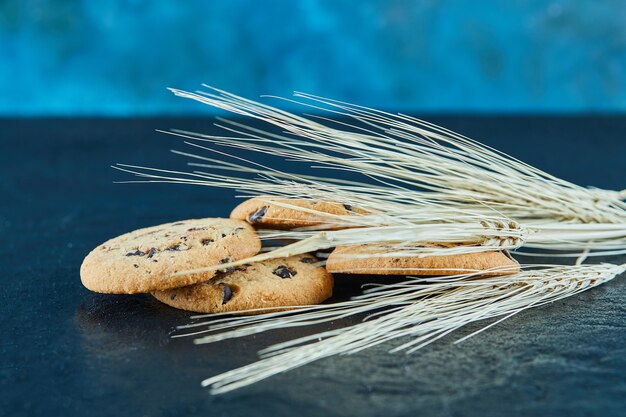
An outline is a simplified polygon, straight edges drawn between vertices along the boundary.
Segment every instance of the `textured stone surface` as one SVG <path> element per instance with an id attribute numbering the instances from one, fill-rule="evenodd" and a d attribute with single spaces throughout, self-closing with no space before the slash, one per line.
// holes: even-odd
<path id="1" fill-rule="evenodd" d="M 498 111 L 625 110 L 626 58 L 626 8 L 621 0 L 586 1 L 582 0 L 445 2 L 441 1 L 384 0 L 364 1 L 308 0 L 152 1 L 4 0 L 0 2 L 0 70 L 0 114 L 115 114 L 119 115 L 160 114 L 213 111 L 198 104 L 191 105 L 164 92 L 165 86 L 194 89 L 204 82 L 249 96 L 264 94 L 289 95 L 294 89 L 366 105 L 407 110 Z"/>
<path id="2" fill-rule="evenodd" d="M 523 313 L 457 346 L 451 342 L 479 327 L 477 323 L 413 355 L 386 354 L 392 343 L 351 356 L 330 358 L 224 396 L 212 397 L 198 385 L 201 379 L 253 361 L 259 348 L 307 333 L 311 330 L 286 330 L 208 346 L 194 346 L 190 340 L 167 338 L 174 326 L 187 323 L 187 314 L 162 305 L 148 295 L 120 296 L 88 293 L 79 282 L 79 264 L 90 249 L 110 236 L 137 228 L 185 218 L 225 215 L 236 203 L 233 192 L 169 185 L 117 185 L 111 181 L 129 178 L 114 172 L 107 165 L 117 161 L 178 168 L 182 161 L 165 150 L 179 147 L 175 139 L 155 133 L 153 129 L 174 127 L 209 131 L 210 120 L 33 120 L 1 121 L 0 184 L 0 235 L 4 237 L 0 250 L 0 332 L 0 416 L 102 415 L 197 416 L 293 416 L 296 410 L 302 416 L 410 416 L 621 416 L 626 408 L 626 277 L 570 299 Z M 626 118 L 606 117 L 576 118 L 448 118 L 434 120 L 490 143 L 550 172 L 576 182 L 610 188 L 623 187 L 626 171 L 624 163 Z M 337 298 L 346 298 L 367 278 L 337 279 Z M 332 324 L 338 326 L 357 321 L 353 319 Z"/>

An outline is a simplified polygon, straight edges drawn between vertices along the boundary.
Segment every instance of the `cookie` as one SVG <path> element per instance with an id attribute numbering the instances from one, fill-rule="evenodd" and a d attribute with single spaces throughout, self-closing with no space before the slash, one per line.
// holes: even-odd
<path id="1" fill-rule="evenodd" d="M 322 215 L 276 205 L 270 202 L 273 201 L 333 215 L 351 215 L 366 214 L 366 211 L 349 205 L 335 202 L 331 202 L 302 199 L 290 199 L 271 197 L 257 197 L 245 201 L 238 205 L 230 214 L 230 218 L 235 219 L 244 220 L 256 226 L 260 226 L 265 228 L 282 229 L 287 229 L 301 227 L 318 226 L 324 224 L 332 224 L 333 219 Z"/>
<path id="2" fill-rule="evenodd" d="M 326 267 L 329 272 L 336 273 L 384 275 L 411 275 L 432 276 L 455 275 L 478 272 L 498 268 L 480 275 L 489 276 L 510 275 L 520 271 L 519 264 L 506 253 L 498 251 L 470 253 L 441 256 L 416 257 L 408 256 L 384 256 L 385 252 L 390 252 L 389 248 L 373 245 L 351 245 L 337 247 L 328 257 Z"/>
<path id="3" fill-rule="evenodd" d="M 206 280 L 215 275 L 215 271 L 175 276 L 170 275 L 180 271 L 195 269 L 242 259 L 253 256 L 259 252 L 261 244 L 256 232 L 248 223 L 238 220 L 215 218 L 206 218 L 169 223 L 137 230 L 109 240 L 91 251 L 83 261 L 80 272 L 83 285 L 93 291 L 105 293 L 144 293 L 189 285 Z"/>
<path id="4" fill-rule="evenodd" d="M 332 296 L 333 278 L 324 267 L 319 265 L 317 259 L 309 255 L 298 255 L 287 258 L 278 258 L 240 266 L 231 271 L 219 273 L 208 281 L 191 286 L 152 293 L 158 300 L 175 308 L 196 312 L 209 313 L 227 312 L 260 308 L 271 308 L 317 304 Z M 250 313 L 253 314 L 268 312 L 266 310 Z"/>

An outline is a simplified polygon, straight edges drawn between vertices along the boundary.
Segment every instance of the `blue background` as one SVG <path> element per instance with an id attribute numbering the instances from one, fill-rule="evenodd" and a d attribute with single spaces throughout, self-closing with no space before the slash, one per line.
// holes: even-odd
<path id="1" fill-rule="evenodd" d="M 251 97 L 266 93 L 288 96 L 294 89 L 386 109 L 431 112 L 623 112 L 626 108 L 626 8 L 623 1 L 406 1 L 288 0 L 194 1 L 140 1 L 0 0 L 0 115 L 149 115 L 211 112 L 210 108 L 172 97 L 165 87 L 195 89 L 203 82 Z"/>

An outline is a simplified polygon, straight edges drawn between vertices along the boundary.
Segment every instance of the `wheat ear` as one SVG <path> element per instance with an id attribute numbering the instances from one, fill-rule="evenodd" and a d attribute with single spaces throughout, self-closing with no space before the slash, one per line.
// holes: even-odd
<path id="1" fill-rule="evenodd" d="M 186 152 L 177 152 L 193 159 L 191 173 L 125 165 L 115 167 L 139 176 L 143 182 L 165 182 L 230 188 L 251 195 L 334 201 L 358 207 L 368 214 L 356 216 L 335 216 L 318 212 L 309 213 L 327 219 L 321 227 L 265 234 L 268 239 L 294 238 L 297 242 L 239 262 L 180 273 L 198 272 L 327 248 L 342 244 L 383 244 L 389 247 L 385 255 L 424 256 L 524 247 L 545 250 L 574 251 L 581 261 L 592 254 L 614 254 L 626 252 L 626 193 L 581 187 L 548 174 L 511 157 L 451 131 L 402 114 L 398 115 L 296 92 L 294 102 L 344 119 L 331 119 L 321 115 L 304 117 L 209 87 L 209 91 L 189 92 L 172 89 L 174 94 L 266 123 L 262 129 L 234 121 L 220 120 L 225 136 L 205 135 L 180 130 L 168 133 L 190 140 L 185 143 L 198 150 L 232 158 L 233 162 Z M 624 271 L 624 266 L 604 264 L 546 268 L 498 278 L 478 278 L 471 274 L 427 280 L 411 279 L 403 283 L 380 286 L 350 301 L 329 306 L 304 307 L 296 312 L 271 313 L 260 317 L 218 320 L 207 330 L 223 332 L 202 337 L 199 344 L 281 327 L 310 325 L 360 313 L 370 313 L 369 319 L 359 324 L 294 340 L 266 348 L 260 361 L 203 381 L 215 393 L 227 392 L 327 356 L 352 353 L 407 335 L 413 339 L 392 349 L 411 352 L 473 321 L 499 317 L 492 325 L 523 310 L 570 296 L 607 281 Z M 362 175 L 367 181 L 338 180 L 331 175 L 298 175 L 281 171 L 217 150 L 215 146 L 256 151 L 310 164 L 314 168 L 351 171 Z M 432 243 L 462 243 L 458 245 L 438 247 Z M 347 230 L 315 230 L 345 226 Z"/>
<path id="2" fill-rule="evenodd" d="M 177 176 L 183 173 L 124 165 L 115 168 L 137 175 L 147 182 L 174 182 L 197 185 L 227 187 L 248 190 L 259 190 L 265 194 L 281 192 L 283 196 L 294 198 L 309 198 L 325 201 L 337 201 L 363 209 L 372 214 L 348 215 L 336 215 L 299 207 L 271 197 L 264 197 L 263 201 L 295 210 L 306 211 L 325 222 L 316 227 L 264 235 L 269 239 L 294 239 L 300 241 L 271 253 L 226 265 L 230 267 L 249 262 L 294 255 L 346 244 L 392 243 L 407 256 L 423 256 L 468 253 L 479 251 L 505 249 L 514 250 L 524 244 L 526 248 L 543 250 L 568 251 L 565 255 L 576 256 L 584 249 L 590 249 L 589 256 L 623 253 L 626 247 L 626 224 L 561 222 L 528 219 L 521 225 L 491 208 L 457 205 L 446 206 L 425 197 L 417 198 L 412 203 L 387 201 L 378 197 L 385 192 L 372 185 L 362 185 L 357 189 L 351 181 L 341 185 L 324 184 L 318 179 L 303 178 L 292 174 L 279 173 L 285 177 L 292 177 L 292 181 L 285 181 L 272 171 L 263 171 L 264 178 L 253 179 L 230 177 L 209 178 L 209 174 L 189 174 L 195 177 L 187 179 Z M 467 243 L 453 248 L 421 247 L 419 244 L 464 242 Z M 202 269 L 178 272 L 180 274 L 201 272 L 218 268 L 209 266 Z M 351 228 L 347 230 L 319 232 L 324 228 Z M 406 195 L 411 195 L 411 190 L 404 190 Z M 272 178 L 270 172 L 278 176 Z"/>
<path id="3" fill-rule="evenodd" d="M 178 153 L 196 160 L 191 166 L 209 168 L 211 172 L 200 171 L 186 172 L 122 165 L 115 167 L 137 175 L 147 182 L 168 182 L 238 189 L 247 195 L 262 194 L 292 198 L 307 198 L 344 203 L 372 213 L 368 216 L 333 216 L 323 213 L 315 213 L 326 220 L 326 226 L 341 227 L 365 226 L 370 227 L 412 225 L 427 218 L 433 224 L 445 222 L 451 218 L 473 218 L 491 223 L 513 219 L 520 221 L 530 237 L 526 242 L 527 248 L 567 251 L 577 256 L 582 250 L 590 250 L 589 255 L 623 253 L 626 233 L 626 205 L 620 200 L 624 193 L 580 187 L 546 174 L 515 159 L 448 130 L 404 115 L 393 115 L 375 110 L 303 94 L 295 94 L 298 98 L 309 101 L 301 104 L 353 119 L 356 125 L 328 120 L 323 117 L 305 118 L 221 91 L 191 93 L 172 89 L 175 94 L 264 122 L 285 131 L 282 135 L 224 119 L 220 124 L 228 135 L 213 136 L 177 131 L 171 134 L 195 140 L 187 143 L 197 149 L 229 157 L 228 153 L 205 146 L 201 143 L 252 150 L 310 163 L 330 169 L 352 170 L 372 179 L 374 183 L 340 180 L 327 176 L 298 175 L 279 171 L 239 157 L 233 162 L 182 152 Z M 328 244 L 322 236 L 306 240 L 312 251 Z M 304 239 L 312 235 L 294 235 L 289 238 Z M 234 176 L 220 172 L 236 172 Z M 481 237 L 473 236 L 473 243 Z"/>
<path id="4" fill-rule="evenodd" d="M 374 287 L 350 301 L 327 306 L 302 307 L 295 312 L 268 313 L 262 316 L 221 319 L 183 327 L 190 331 L 187 336 L 202 333 L 193 328 L 208 324 L 207 332 L 220 332 L 196 339 L 195 344 L 209 343 L 235 337 L 240 337 L 273 329 L 324 323 L 355 314 L 372 313 L 362 323 L 308 336 L 271 346 L 261 351 L 261 360 L 204 380 L 201 385 L 211 387 L 211 393 L 218 394 L 237 389 L 329 356 L 355 353 L 379 344 L 401 338 L 411 338 L 393 347 L 390 352 L 413 352 L 472 322 L 498 318 L 480 330 L 464 336 L 456 342 L 462 341 L 522 311 L 571 296 L 609 281 L 626 270 L 626 265 L 598 264 L 600 265 L 556 266 L 538 270 L 526 271 L 507 277 L 477 278 L 472 275 L 432 279 L 410 279 L 405 282 Z"/>
<path id="5" fill-rule="evenodd" d="M 404 187 L 435 192 L 429 198 L 438 200 L 445 204 L 479 202 L 478 206 L 487 203 L 498 208 L 508 216 L 521 221 L 527 218 L 555 219 L 566 221 L 609 223 L 626 223 L 626 205 L 622 200 L 626 193 L 578 186 L 548 174 L 514 158 L 447 129 L 401 114 L 395 115 L 377 110 L 302 93 L 295 93 L 296 100 L 289 101 L 309 108 L 352 120 L 353 124 L 320 116 L 303 117 L 205 85 L 209 91 L 188 92 L 171 88 L 174 94 L 263 122 L 284 132 L 279 134 L 252 127 L 236 122 L 224 120 L 219 124 L 229 136 L 215 136 L 177 131 L 173 133 L 181 136 L 231 147 L 250 149 L 316 164 L 333 169 L 348 169 L 381 180 L 390 188 Z"/>

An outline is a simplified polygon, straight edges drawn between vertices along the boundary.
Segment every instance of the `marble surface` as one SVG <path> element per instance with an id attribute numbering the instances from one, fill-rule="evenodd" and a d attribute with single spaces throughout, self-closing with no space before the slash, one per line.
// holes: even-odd
<path id="1" fill-rule="evenodd" d="M 108 168 L 114 162 L 181 168 L 183 161 L 166 150 L 183 146 L 173 138 L 153 131 L 157 128 L 182 128 L 207 132 L 212 128 L 208 119 L 6 119 L 0 121 L 0 233 L 4 238 L 0 250 L 0 330 L 0 416 L 92 415 L 214 416 L 390 416 L 621 416 L 626 415 L 626 280 L 622 277 L 584 294 L 518 315 L 459 345 L 451 344 L 459 337 L 479 328 L 480 324 L 470 326 L 410 356 L 386 353 L 395 344 L 385 345 L 350 356 L 329 358 L 226 395 L 212 396 L 199 386 L 201 379 L 255 360 L 257 349 L 310 331 L 285 330 L 212 345 L 194 346 L 189 339 L 169 339 L 172 328 L 188 321 L 186 313 L 166 307 L 147 295 L 124 296 L 92 294 L 81 286 L 78 273 L 81 260 L 89 250 L 110 237 L 139 227 L 193 217 L 226 215 L 235 203 L 234 192 L 189 186 L 112 184 L 127 177 Z M 477 138 L 562 177 L 583 184 L 616 189 L 625 184 L 626 117 L 469 117 L 455 116 L 430 119 Z M 337 300 L 358 292 L 360 279 L 345 277 L 338 279 Z M 353 319 L 332 323 L 331 328 L 357 321 Z"/>

